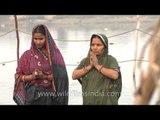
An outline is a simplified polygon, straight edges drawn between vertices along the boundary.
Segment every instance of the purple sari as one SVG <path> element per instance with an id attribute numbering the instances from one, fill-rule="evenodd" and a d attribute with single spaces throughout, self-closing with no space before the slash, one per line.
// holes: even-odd
<path id="1" fill-rule="evenodd" d="M 46 36 L 46 41 L 45 45 L 46 49 L 47 57 L 43 55 L 41 51 L 40 51 L 36 48 L 32 37 L 32 41 L 30 50 L 25 51 L 19 60 L 15 75 L 15 82 L 13 99 L 18 105 L 25 104 L 26 96 L 26 88 L 28 89 L 29 86 L 35 86 L 34 88 L 36 91 L 36 86 L 41 86 L 50 89 L 53 93 L 54 91 L 54 96 L 53 98 L 57 105 L 68 105 L 68 77 L 65 64 L 63 57 L 61 53 L 57 47 L 51 35 L 46 26 L 42 25 L 45 29 Z M 22 76 L 25 75 L 30 75 L 36 69 L 40 69 L 45 74 L 53 74 L 53 80 L 50 82 L 44 84 L 44 83 L 39 81 L 33 80 L 29 82 L 22 82 Z M 38 25 L 33 28 L 32 35 L 33 37 L 34 30 L 40 25 Z"/>

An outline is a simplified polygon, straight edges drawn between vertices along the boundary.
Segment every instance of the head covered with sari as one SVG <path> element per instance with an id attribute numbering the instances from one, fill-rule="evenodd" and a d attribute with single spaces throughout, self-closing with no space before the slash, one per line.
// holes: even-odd
<path id="1" fill-rule="evenodd" d="M 69 104 L 68 103 L 68 77 L 65 64 L 63 57 L 61 53 L 57 47 L 55 42 L 46 26 L 41 24 L 36 26 L 33 29 L 32 34 L 32 38 L 34 33 L 34 30 L 39 26 L 43 26 L 45 30 L 46 41 L 45 45 L 46 47 L 46 51 L 48 58 L 49 62 L 51 66 L 52 71 L 54 79 L 55 88 L 57 95 L 57 100 L 60 104 L 65 105 Z M 31 51 L 38 52 L 33 48 L 35 48 L 34 41 L 33 43 L 33 38 L 32 39 Z"/>
<path id="2" fill-rule="evenodd" d="M 32 68 L 36 68 L 37 64 L 35 63 L 35 59 L 33 59 L 33 62 L 30 62 L 30 69 L 27 65 L 25 66 L 24 64 L 27 64 L 28 61 L 31 61 L 31 59 L 27 60 L 25 60 L 26 57 L 28 57 L 28 59 L 30 55 L 38 57 L 38 60 L 39 58 L 40 62 L 46 64 L 43 67 L 44 72 L 45 70 L 50 69 L 51 73 L 53 74 L 53 78 L 52 82 L 54 85 L 54 90 L 55 94 L 54 95 L 56 100 L 58 104 L 63 105 L 67 105 L 68 103 L 68 76 L 65 63 L 62 55 L 60 51 L 57 47 L 55 42 L 46 26 L 42 24 L 38 24 L 40 25 L 35 26 L 32 31 L 32 38 L 30 50 L 29 50 L 23 54 L 21 58 L 18 65 L 16 73 L 19 74 L 30 74 L 33 72 Z M 36 33 L 39 32 L 37 28 L 39 27 L 43 28 L 43 32 L 45 36 L 45 51 L 49 64 L 46 63 L 46 60 L 42 60 L 45 58 L 42 55 L 42 53 L 36 47 L 33 36 L 35 32 Z M 13 95 L 16 96 L 16 93 Z M 25 57 L 23 57 L 23 56 L 27 56 Z M 23 72 L 22 70 L 23 68 Z M 15 86 L 16 88 L 16 85 Z"/>
<path id="3" fill-rule="evenodd" d="M 90 46 L 87 57 L 83 59 L 77 68 L 77 69 L 81 69 L 85 66 L 88 66 L 90 63 L 90 56 L 89 54 L 91 50 L 91 47 L 93 38 L 97 37 L 100 38 L 100 39 L 104 46 L 104 49 L 102 54 L 97 56 L 98 61 L 100 65 L 104 65 L 102 66 L 109 69 L 114 69 L 118 71 L 119 71 L 119 78 L 116 80 L 112 80 L 109 78 L 100 73 L 96 68 L 94 68 L 87 73 L 87 74 L 82 77 L 82 83 L 83 99 L 83 103 L 88 105 L 89 104 L 93 104 L 98 105 L 98 104 L 102 105 L 118 104 L 118 99 L 120 95 L 121 91 L 122 84 L 121 80 L 121 76 L 119 66 L 117 60 L 112 56 L 108 54 L 108 39 L 105 34 L 92 34 L 91 38 L 90 39 Z M 111 92 L 117 92 L 117 95 L 113 96 L 106 95 Z"/>

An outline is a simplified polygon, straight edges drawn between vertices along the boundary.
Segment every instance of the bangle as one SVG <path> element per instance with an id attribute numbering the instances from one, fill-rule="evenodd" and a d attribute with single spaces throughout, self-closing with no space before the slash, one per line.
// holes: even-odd
<path id="1" fill-rule="evenodd" d="M 22 76 L 22 80 L 24 83 L 25 79 L 25 75 Z"/>
<path id="2" fill-rule="evenodd" d="M 100 73 L 103 67 L 103 65 L 101 65 L 100 69 L 99 67 L 99 71 Z"/>
<path id="3" fill-rule="evenodd" d="M 84 72 L 87 73 L 89 70 L 88 71 L 86 67 L 87 66 L 83 67 Z"/>

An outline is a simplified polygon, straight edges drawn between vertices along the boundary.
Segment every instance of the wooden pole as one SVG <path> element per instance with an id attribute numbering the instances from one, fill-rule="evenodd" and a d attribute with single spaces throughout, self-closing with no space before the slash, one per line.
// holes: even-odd
<path id="1" fill-rule="evenodd" d="M 135 89 L 136 91 L 136 62 L 137 56 L 138 42 L 138 31 L 140 24 L 140 18 L 138 14 L 137 17 L 137 22 L 135 36 L 135 57 L 134 55 L 135 58 L 133 72 L 133 80 Z"/>
<path id="2" fill-rule="evenodd" d="M 19 47 L 20 43 L 18 29 L 18 22 L 17 17 L 18 16 L 14 15 L 15 21 L 15 27 L 16 31 L 17 43 L 17 63 L 18 65 L 19 55 Z"/>
<path id="3" fill-rule="evenodd" d="M 134 104 L 139 105 L 146 105 L 150 104 L 150 102 L 154 93 L 157 87 L 158 88 L 159 88 L 160 70 L 160 58 L 159 49 L 160 51 L 159 37 L 156 37 L 159 35 L 160 27 L 160 19 L 159 17 L 158 22 L 153 30 L 153 33 L 149 40 L 149 43 L 147 40 L 147 44 L 150 48 L 149 49 L 149 57 L 150 61 L 148 66 L 147 71 L 141 71 L 141 81 L 139 88 L 137 89 L 135 99 Z M 145 51 L 144 50 L 146 46 L 146 43 L 145 46 L 142 50 L 143 50 L 141 56 L 143 56 Z M 160 105 L 160 96 L 156 104 Z M 150 47 L 149 45 L 150 43 Z"/>

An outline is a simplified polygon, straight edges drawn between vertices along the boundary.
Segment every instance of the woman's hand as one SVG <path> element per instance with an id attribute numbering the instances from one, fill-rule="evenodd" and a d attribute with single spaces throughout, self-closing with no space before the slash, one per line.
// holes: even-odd
<path id="1" fill-rule="evenodd" d="M 49 74 L 51 75 L 47 75 L 47 80 L 49 80 L 49 81 L 53 80 L 53 74 Z"/>
<path id="2" fill-rule="evenodd" d="M 32 78 L 33 80 L 38 78 L 38 69 L 35 69 L 32 74 Z"/>
<path id="3" fill-rule="evenodd" d="M 94 67 L 99 64 L 98 61 L 98 60 L 95 54 L 91 51 L 90 54 L 90 62 Z"/>
<path id="4" fill-rule="evenodd" d="M 43 79 L 46 79 L 47 77 L 47 75 L 46 75 L 41 71 L 37 69 L 35 69 L 35 70 L 32 74 L 32 79 L 41 79 L 39 80 Z"/>
<path id="5" fill-rule="evenodd" d="M 45 75 L 42 71 L 38 71 L 38 77 L 37 75 L 38 79 L 42 79 L 40 80 L 44 79 L 47 79 L 47 75 Z"/>

